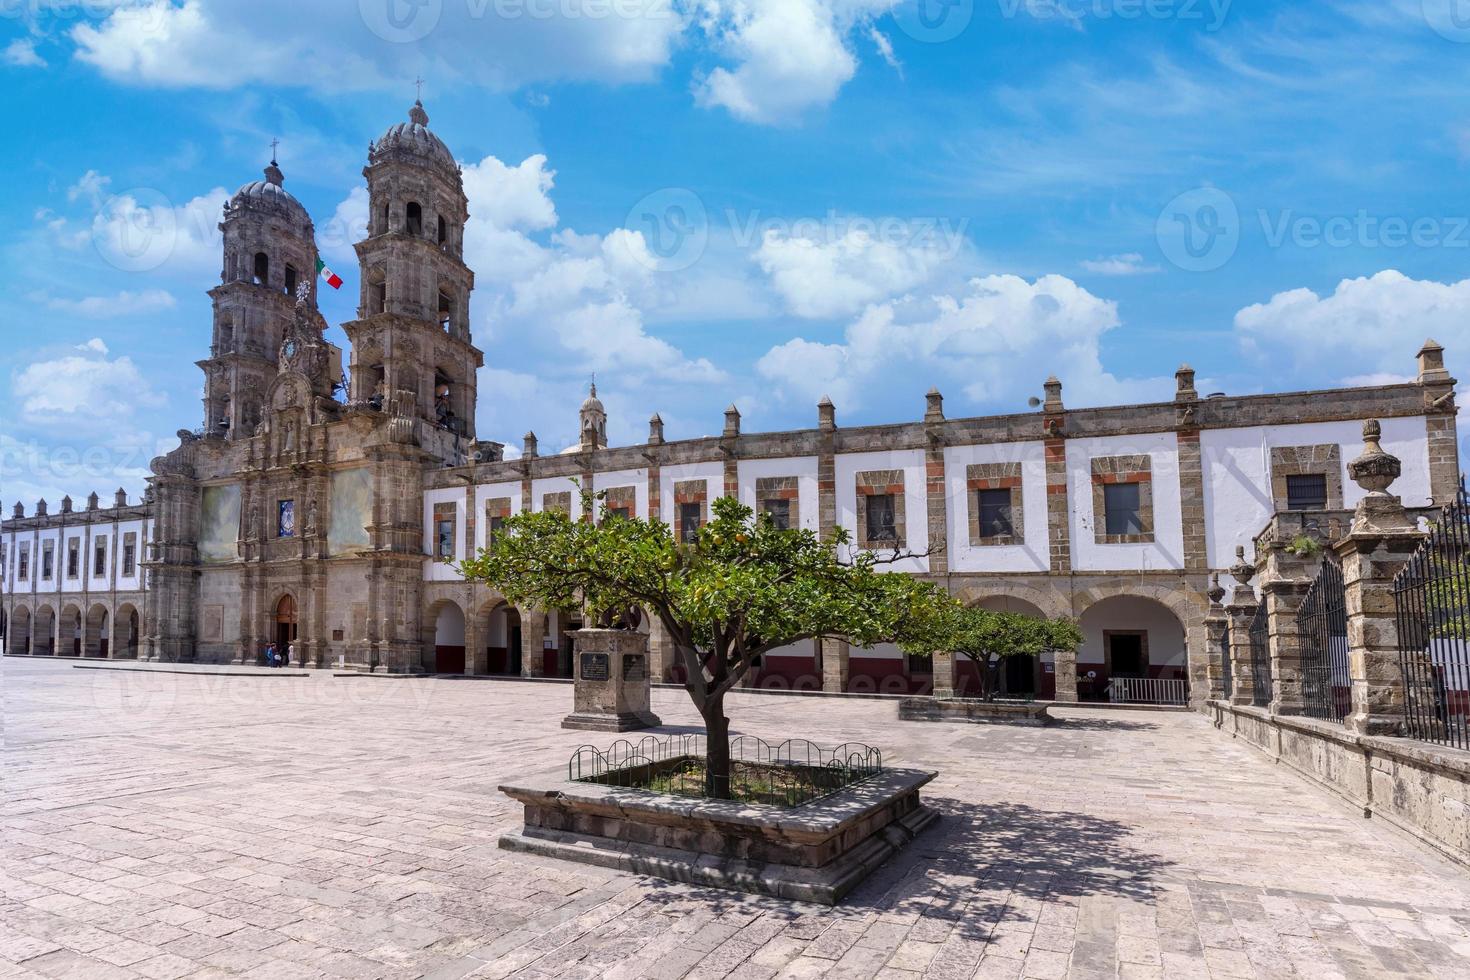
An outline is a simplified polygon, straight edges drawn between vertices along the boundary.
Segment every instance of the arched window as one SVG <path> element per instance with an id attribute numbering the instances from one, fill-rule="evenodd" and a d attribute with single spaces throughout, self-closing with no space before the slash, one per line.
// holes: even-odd
<path id="1" fill-rule="evenodd" d="M 256 252 L 254 259 L 254 283 L 261 285 L 267 285 L 269 280 L 269 259 L 266 253 L 262 252 Z"/>
<path id="2" fill-rule="evenodd" d="M 386 284 L 379 273 L 379 278 L 375 278 L 368 283 L 368 307 L 367 311 L 369 315 L 386 312 Z"/>
<path id="3" fill-rule="evenodd" d="M 390 230 L 391 224 L 391 203 L 385 203 L 382 212 L 382 222 L 378 233 L 385 234 Z"/>
<path id="4" fill-rule="evenodd" d="M 450 332 L 453 309 L 452 301 L 446 292 L 440 291 L 438 294 L 438 307 L 439 323 L 442 329 L 446 332 Z"/>
<path id="5" fill-rule="evenodd" d="M 287 295 L 294 295 L 298 284 L 298 274 L 296 269 L 292 265 L 286 264 L 285 271 L 284 290 Z"/>
<path id="6" fill-rule="evenodd" d="M 422 236 L 422 206 L 417 202 L 409 201 L 406 208 L 407 230 L 410 235 L 417 236 Z"/>
<path id="7" fill-rule="evenodd" d="M 437 219 L 437 240 L 440 245 L 446 244 L 447 239 L 447 225 L 443 215 L 439 215 Z"/>

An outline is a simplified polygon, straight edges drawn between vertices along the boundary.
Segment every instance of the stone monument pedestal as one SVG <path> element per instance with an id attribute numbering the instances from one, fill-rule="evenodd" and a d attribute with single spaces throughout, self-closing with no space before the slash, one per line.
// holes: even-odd
<path id="1" fill-rule="evenodd" d="M 658 727 L 663 723 L 651 710 L 651 682 L 647 635 L 636 631 L 603 629 L 584 629 L 574 633 L 574 712 L 562 720 L 562 728 L 594 731 L 623 732 Z"/>

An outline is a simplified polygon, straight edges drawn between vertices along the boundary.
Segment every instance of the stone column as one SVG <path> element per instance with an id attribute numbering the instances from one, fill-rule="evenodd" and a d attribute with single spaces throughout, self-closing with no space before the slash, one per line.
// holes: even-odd
<path id="1" fill-rule="evenodd" d="M 1066 417 L 1061 382 L 1054 376 L 1048 378 L 1044 385 L 1045 397 L 1043 404 L 1044 461 L 1046 477 L 1050 569 L 1054 574 L 1071 572 L 1069 495 L 1065 435 Z"/>
<path id="2" fill-rule="evenodd" d="M 1426 538 L 1405 510 L 1400 499 L 1386 490 L 1401 473 L 1401 462 L 1379 446 L 1380 427 L 1377 420 L 1369 420 L 1363 425 L 1365 451 L 1348 465 L 1350 476 L 1369 493 L 1357 505 L 1349 534 L 1334 545 L 1343 567 L 1353 711 L 1346 721 L 1348 729 L 1365 735 L 1397 735 L 1404 723 L 1405 701 L 1393 580 Z"/>
<path id="3" fill-rule="evenodd" d="M 845 639 L 828 637 L 822 639 L 822 688 L 823 692 L 840 693 L 845 692 L 849 678 L 849 645 Z"/>
<path id="4" fill-rule="evenodd" d="M 836 433 L 835 407 L 829 397 L 824 395 L 818 405 L 818 503 L 819 533 L 822 540 L 830 540 L 837 525 L 835 469 L 835 455 Z M 846 676 L 844 659 L 844 682 Z"/>
<path id="5" fill-rule="evenodd" d="M 937 651 L 932 654 L 933 668 L 933 683 L 932 696 L 937 699 L 951 699 L 955 697 L 955 681 L 954 654 L 950 651 Z"/>
<path id="6" fill-rule="evenodd" d="M 1261 601 L 1266 607 L 1270 665 L 1273 687 L 1270 709 L 1273 714 L 1298 715 L 1305 713 L 1303 682 L 1303 641 L 1297 627 L 1297 617 L 1320 562 L 1315 557 L 1302 558 L 1287 551 L 1288 541 L 1281 540 L 1283 533 L 1277 533 L 1268 541 L 1257 541 L 1257 563 L 1260 570 Z"/>
<path id="7" fill-rule="evenodd" d="M 521 655 L 522 661 L 521 676 L 527 678 L 538 678 L 544 676 L 544 644 L 545 634 L 543 613 L 539 610 L 526 608 L 518 610 L 521 624 Z"/>
<path id="8" fill-rule="evenodd" d="M 1230 653 L 1233 684 L 1230 703 L 1236 705 L 1252 705 L 1254 698 L 1254 681 L 1251 665 L 1250 627 L 1258 607 L 1258 601 L 1248 582 L 1254 575 L 1254 567 L 1244 560 L 1244 546 L 1237 546 L 1237 563 L 1228 570 L 1236 582 L 1229 603 L 1223 608 L 1229 622 Z"/>
<path id="9" fill-rule="evenodd" d="M 1077 650 L 1059 650 L 1054 652 L 1055 700 L 1061 703 L 1077 703 L 1079 699 L 1077 685 Z"/>
<path id="10" fill-rule="evenodd" d="M 1225 657 L 1228 653 L 1229 633 L 1229 618 L 1222 603 L 1226 590 L 1219 584 L 1219 576 L 1217 572 L 1211 576 L 1210 588 L 1207 593 L 1211 604 L 1203 623 L 1205 633 L 1206 655 L 1202 660 L 1203 671 L 1201 676 L 1191 677 L 1191 701 L 1197 706 L 1209 701 L 1223 700 L 1229 696 L 1224 687 Z"/>
<path id="11" fill-rule="evenodd" d="M 948 540 L 948 498 L 947 494 L 943 397 L 936 387 L 927 392 L 924 421 L 927 444 L 925 455 L 927 522 L 928 545 L 931 550 L 929 557 L 929 573 L 935 575 L 944 575 L 949 573 Z M 963 514 L 964 501 L 958 501 L 959 513 Z M 935 665 L 937 673 L 938 662 L 936 657 Z M 936 695 L 938 682 L 936 673 Z"/>
<path id="12" fill-rule="evenodd" d="M 562 728 L 615 732 L 639 730 L 660 726 L 663 722 L 651 711 L 651 687 L 648 666 L 647 635 L 634 630 L 585 629 L 575 633 L 574 673 L 575 677 L 574 712 L 562 721 Z"/>
<path id="13" fill-rule="evenodd" d="M 1426 411 L 1425 423 L 1429 457 L 1430 493 L 1436 506 L 1444 506 L 1454 502 L 1458 488 L 1460 472 L 1456 426 L 1456 407 L 1454 393 L 1456 381 L 1444 366 L 1444 348 L 1432 339 L 1428 339 L 1417 354 L 1418 372 L 1417 381 L 1423 388 L 1423 398 Z"/>
<path id="14" fill-rule="evenodd" d="M 1207 568 L 1206 519 L 1198 411 L 1198 394 L 1194 384 L 1195 372 L 1188 364 L 1183 364 L 1176 372 L 1176 437 L 1185 569 L 1191 572 L 1204 572 Z"/>

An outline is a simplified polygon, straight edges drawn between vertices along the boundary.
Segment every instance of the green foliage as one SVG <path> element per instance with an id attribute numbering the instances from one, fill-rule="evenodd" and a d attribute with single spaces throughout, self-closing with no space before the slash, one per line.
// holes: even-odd
<path id="1" fill-rule="evenodd" d="M 1300 558 L 1310 558 L 1322 552 L 1322 544 L 1315 538 L 1306 534 L 1299 534 L 1292 539 L 1285 549 L 1288 553 Z"/>
<path id="2" fill-rule="evenodd" d="M 1076 623 L 1067 619 L 1043 619 L 1016 613 L 970 608 L 952 600 L 939 615 L 926 619 L 920 632 L 907 638 L 902 644 L 909 653 L 925 653 L 938 650 L 947 650 L 968 657 L 979 665 L 984 697 L 991 697 L 992 680 L 989 669 L 990 660 L 1025 655 L 1038 656 L 1047 651 L 1074 650 L 1082 644 L 1082 634 Z"/>
<path id="3" fill-rule="evenodd" d="M 663 522 L 619 517 L 604 510 L 599 521 L 574 520 L 558 512 L 525 513 L 509 517 L 494 547 L 460 566 L 465 577 L 494 587 L 515 604 L 546 608 L 586 607 L 593 616 L 640 606 L 659 618 L 684 658 L 695 703 L 718 698 L 744 675 L 756 657 L 768 650 L 818 636 L 843 636 L 860 645 L 906 641 L 951 602 L 940 589 L 909 576 L 883 572 L 883 560 L 864 552 L 844 560 L 846 535 L 826 543 L 810 530 L 783 530 L 732 498 L 719 498 L 712 504 L 713 518 L 689 545 L 678 542 Z"/>

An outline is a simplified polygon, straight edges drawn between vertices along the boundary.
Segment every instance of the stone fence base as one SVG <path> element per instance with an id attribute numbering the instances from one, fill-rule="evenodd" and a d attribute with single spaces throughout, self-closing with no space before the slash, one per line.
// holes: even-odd
<path id="1" fill-rule="evenodd" d="M 1407 739 L 1355 734 L 1336 724 L 1298 716 L 1274 716 L 1260 708 L 1210 701 L 1204 709 L 1217 728 L 1254 745 L 1273 758 L 1363 809 L 1364 816 L 1378 817 L 1420 839 L 1459 863 L 1470 865 L 1470 752 Z"/>

